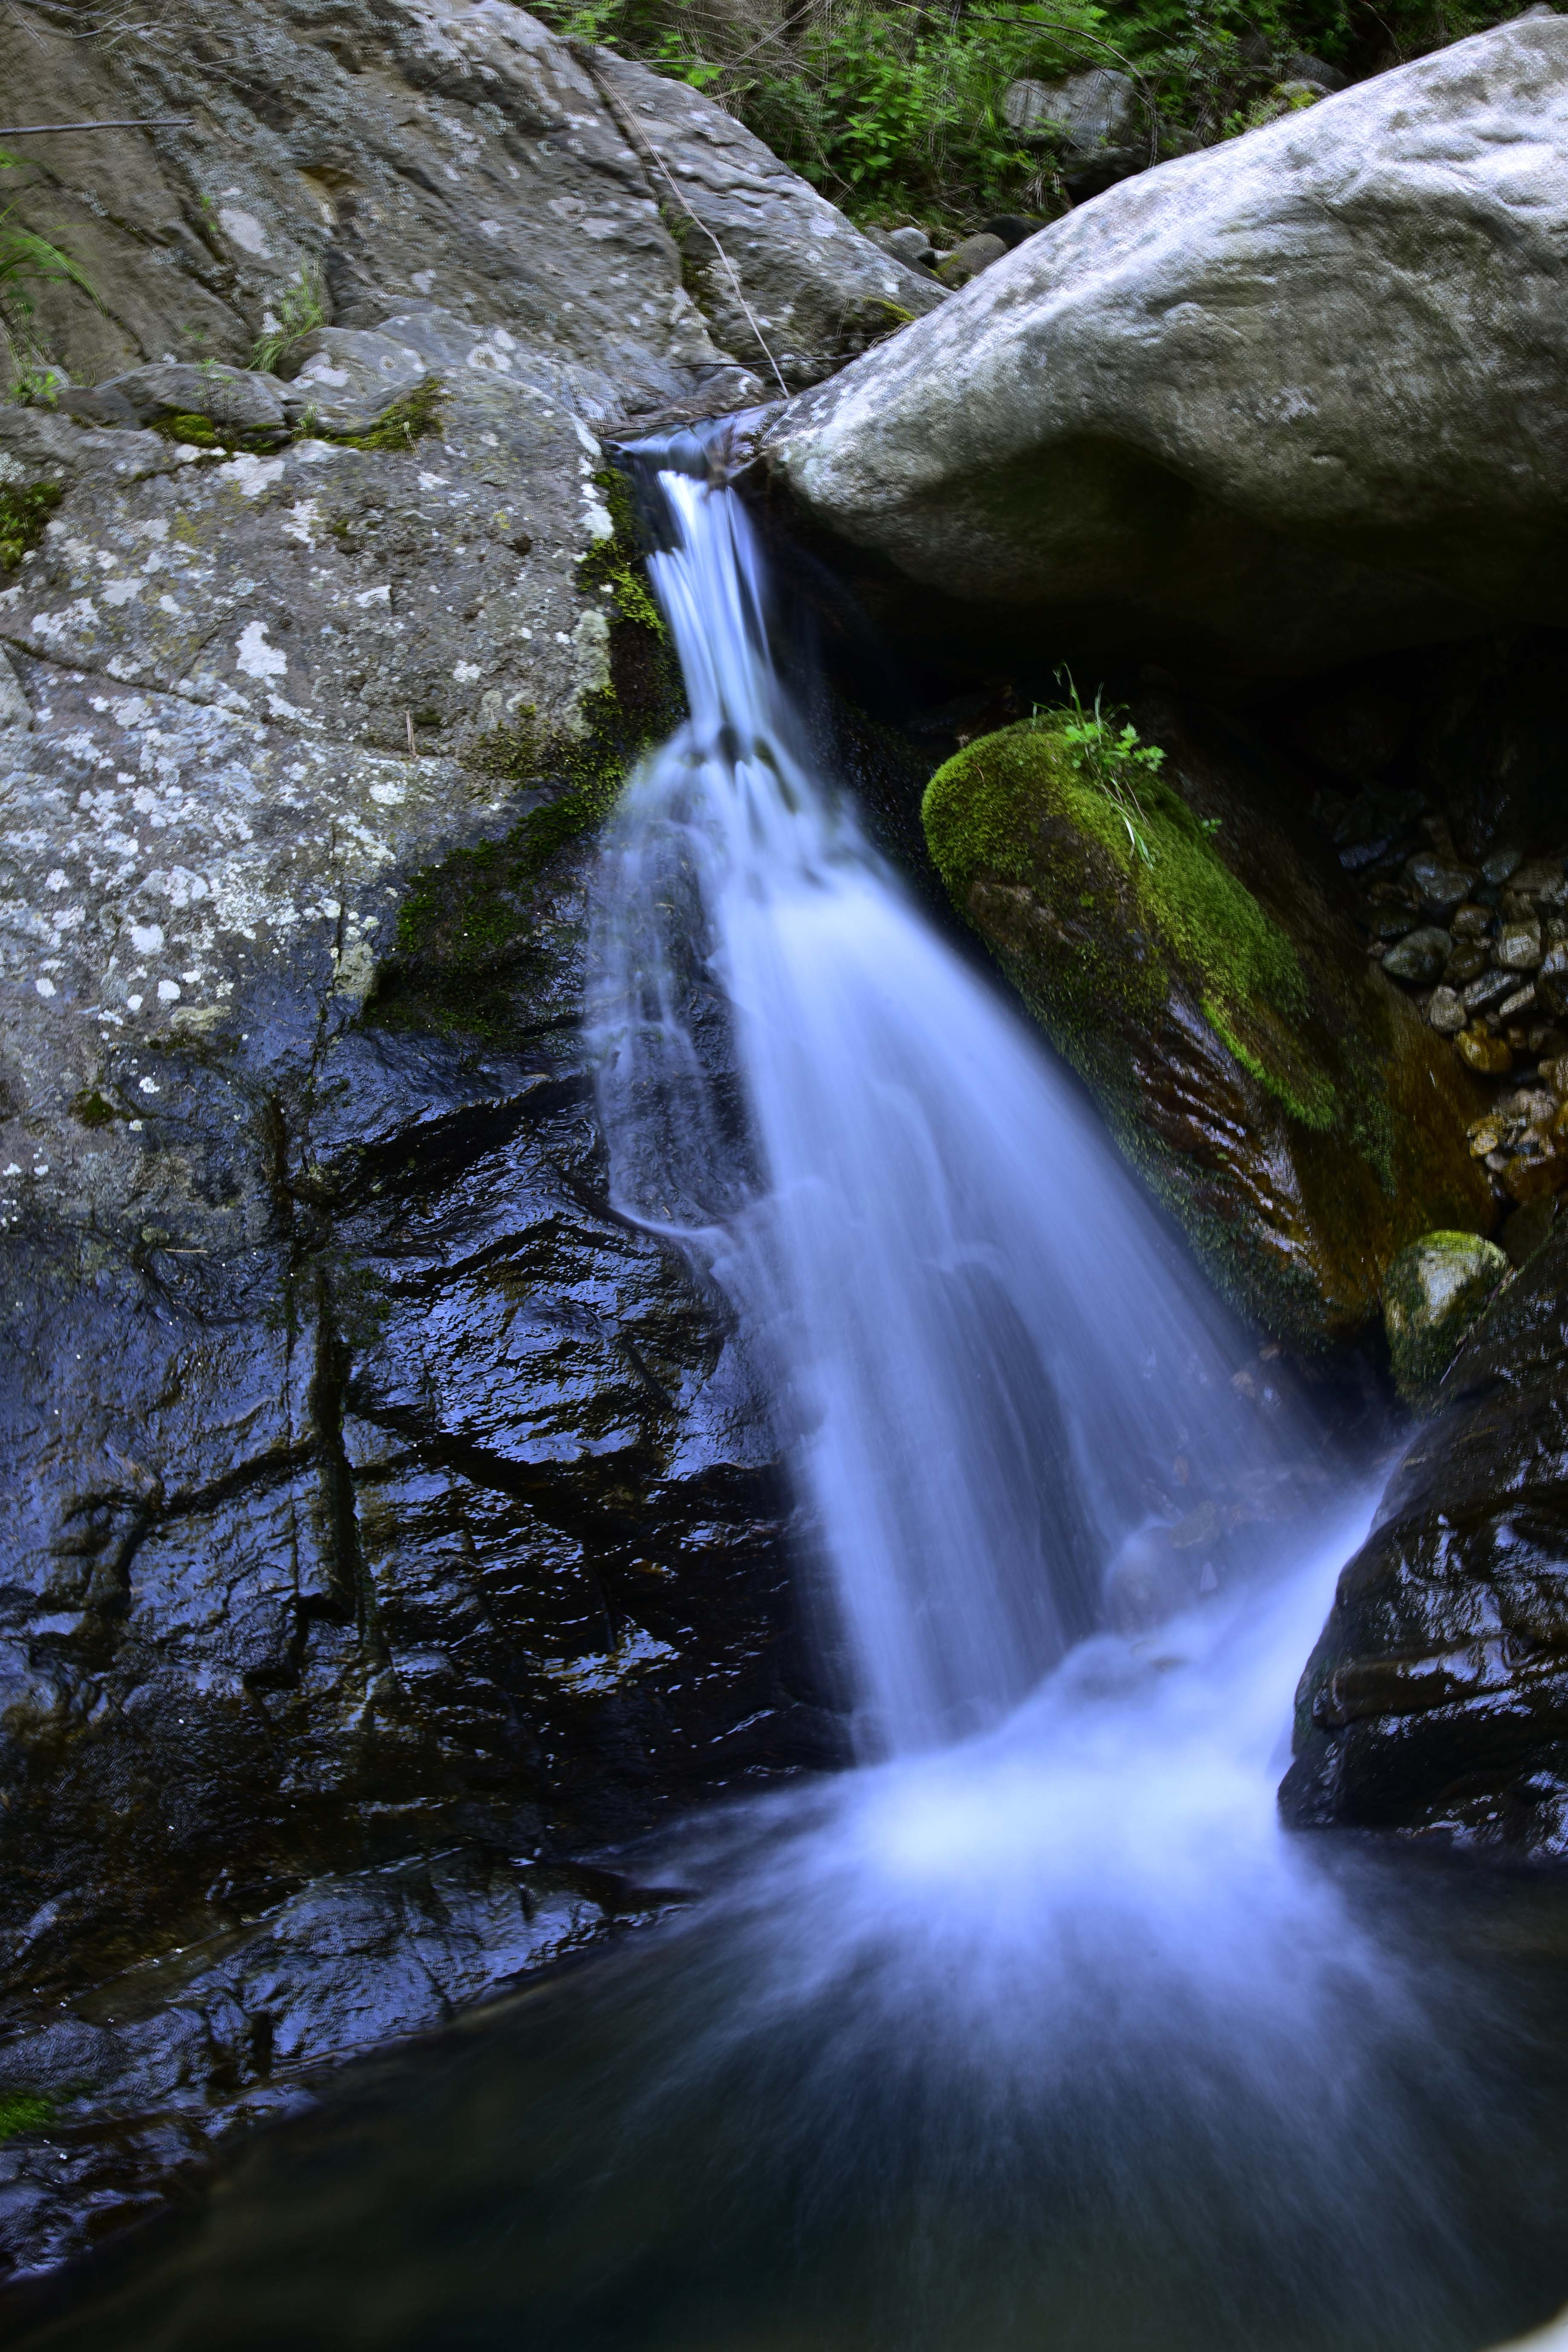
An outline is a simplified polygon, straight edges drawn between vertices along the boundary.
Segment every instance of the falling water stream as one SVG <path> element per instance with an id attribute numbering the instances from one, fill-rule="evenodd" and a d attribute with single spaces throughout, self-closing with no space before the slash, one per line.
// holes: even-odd
<path id="1" fill-rule="evenodd" d="M 256 2143 L 195 2238 L 64 2326 L 70 2345 L 306 2345 L 569 2352 L 1471 2352 L 1540 2319 L 1568 2292 L 1568 1934 L 1552 1890 L 1282 1832 L 1274 1809 L 1295 1684 L 1372 1498 L 1326 1473 L 1319 1433 L 1208 1292 L 1039 1042 L 924 917 L 816 764 L 769 655 L 767 588 L 756 541 L 710 436 L 640 453 L 663 543 L 650 568 L 684 667 L 691 716 L 625 794 L 602 856 L 588 1017 L 618 1209 L 672 1239 L 724 1294 L 798 1483 L 816 1604 L 853 1683 L 858 1768 L 719 1809 L 637 1856 L 643 1875 L 696 1896 L 611 1958 L 541 1985 L 429 2051 L 362 2068 L 314 2119 Z"/>

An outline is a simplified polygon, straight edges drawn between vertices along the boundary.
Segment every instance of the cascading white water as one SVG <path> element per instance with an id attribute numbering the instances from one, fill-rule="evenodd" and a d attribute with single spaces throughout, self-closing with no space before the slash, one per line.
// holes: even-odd
<path id="1" fill-rule="evenodd" d="M 658 476 L 670 543 L 649 565 L 687 680 L 690 719 L 629 786 L 604 849 L 589 1015 L 618 1207 L 706 1252 L 764 1364 L 795 1450 L 858 1673 L 865 1753 L 921 1749 L 997 1719 L 1074 1641 L 1102 1621 L 1107 1575 L 1138 1551 L 1140 1525 L 1153 1512 L 1279 1474 L 1278 1431 L 1231 1386 L 1243 1345 L 1127 1175 L 1067 1076 L 926 920 L 866 840 L 845 800 L 814 773 L 770 656 L 760 554 L 742 503 L 723 483 L 666 464 Z M 730 1099 L 729 1031 L 743 1100 Z"/>

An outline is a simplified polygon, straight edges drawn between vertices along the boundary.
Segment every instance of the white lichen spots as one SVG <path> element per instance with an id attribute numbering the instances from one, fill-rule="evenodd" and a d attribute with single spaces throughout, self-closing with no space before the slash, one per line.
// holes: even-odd
<path id="1" fill-rule="evenodd" d="M 219 209 L 218 221 L 226 236 L 244 252 L 260 258 L 272 258 L 271 250 L 263 224 L 253 215 L 237 207 L 226 205 Z"/>
<path id="2" fill-rule="evenodd" d="M 55 614 L 37 614 L 30 624 L 32 634 L 48 643 L 57 643 L 61 637 L 93 625 L 100 619 L 97 608 L 90 598 L 83 597 Z"/>
<path id="3" fill-rule="evenodd" d="M 309 548 L 313 548 L 315 542 L 313 534 L 320 521 L 319 502 L 312 498 L 299 501 L 281 517 L 281 529 L 285 534 Z"/>
<path id="4" fill-rule="evenodd" d="M 55 982 L 46 975 L 38 975 L 34 983 L 37 992 L 41 999 L 51 999 L 58 993 Z"/>
<path id="5" fill-rule="evenodd" d="M 615 524 L 607 509 L 595 496 L 589 494 L 584 499 L 583 519 L 584 527 L 593 540 L 603 543 L 615 536 Z"/>
<path id="6" fill-rule="evenodd" d="M 158 609 L 170 615 L 177 617 L 181 614 L 182 609 L 174 598 L 166 593 L 158 597 Z"/>
<path id="7" fill-rule="evenodd" d="M 387 807 L 401 805 L 407 798 L 406 789 L 403 784 L 395 782 L 379 782 L 370 786 L 370 798 L 377 804 Z"/>
<path id="8" fill-rule="evenodd" d="M 139 1081 L 139 1090 L 147 1096 L 154 1096 L 161 1091 L 157 1082 L 149 1076 L 142 1076 Z"/>
<path id="9" fill-rule="evenodd" d="M 243 674 L 258 680 L 285 676 L 288 668 L 287 655 L 268 644 L 268 624 L 259 620 L 247 624 L 236 642 L 236 664 Z"/>
<path id="10" fill-rule="evenodd" d="M 452 675 L 457 682 L 468 682 L 478 679 L 481 674 L 480 665 L 461 659 L 454 667 Z"/>
<path id="11" fill-rule="evenodd" d="M 179 1001 L 182 992 L 179 983 L 170 979 L 162 979 L 157 985 L 157 994 L 160 1003 L 170 1003 Z"/>
<path id="12" fill-rule="evenodd" d="M 448 485 L 449 478 L 429 471 L 421 471 L 418 477 L 419 487 L 424 489 L 429 489 Z"/>
<path id="13" fill-rule="evenodd" d="M 129 1010 L 133 1013 L 139 1012 L 142 1008 L 144 1000 L 141 993 L 132 993 L 127 996 L 126 1002 Z"/>
<path id="14" fill-rule="evenodd" d="M 284 460 L 280 457 L 264 458 L 250 453 L 242 453 L 220 466 L 216 478 L 233 485 L 246 499 L 253 499 L 282 477 L 285 469 Z"/>
<path id="15" fill-rule="evenodd" d="M 378 604 L 390 611 L 391 603 L 390 584 L 383 583 L 354 595 L 353 602 L 362 610 Z"/>
<path id="16" fill-rule="evenodd" d="M 122 579 L 107 583 L 100 591 L 104 604 L 111 607 L 122 607 L 140 596 L 144 583 L 139 579 Z"/>
<path id="17" fill-rule="evenodd" d="M 58 892 L 68 887 L 68 877 L 64 869 L 57 867 L 50 870 L 46 877 L 45 886 L 51 892 Z"/>

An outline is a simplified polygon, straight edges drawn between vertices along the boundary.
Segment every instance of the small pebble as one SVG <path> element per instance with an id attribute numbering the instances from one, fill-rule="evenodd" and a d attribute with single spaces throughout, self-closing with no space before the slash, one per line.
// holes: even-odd
<path id="1" fill-rule="evenodd" d="M 1468 903 L 1458 908 L 1450 919 L 1449 929 L 1457 940 L 1482 940 L 1489 937 L 1496 926 L 1496 917 L 1489 908 Z"/>
<path id="2" fill-rule="evenodd" d="M 1453 945 L 1447 931 L 1436 927 L 1425 927 L 1413 931 L 1387 951 L 1383 960 L 1383 970 L 1394 979 L 1423 984 L 1436 979 L 1443 972 Z"/>
<path id="3" fill-rule="evenodd" d="M 1512 1049 L 1503 1039 L 1493 1036 L 1479 1024 L 1460 1032 L 1455 1041 L 1459 1055 L 1469 1067 L 1485 1076 L 1504 1076 L 1511 1070 L 1513 1064 Z"/>
<path id="4" fill-rule="evenodd" d="M 1405 878 L 1427 911 L 1440 914 L 1466 900 L 1477 880 L 1475 870 L 1455 864 L 1434 849 L 1413 856 L 1405 867 Z"/>
<path id="5" fill-rule="evenodd" d="M 1533 971 L 1541 966 L 1544 956 L 1539 922 L 1530 921 L 1505 922 L 1492 949 L 1492 960 L 1500 969 L 1520 972 Z"/>
<path id="6" fill-rule="evenodd" d="M 1434 991 L 1426 1010 L 1426 1018 L 1429 1024 L 1441 1034 L 1456 1035 L 1465 1028 L 1468 1017 L 1465 1006 L 1458 993 L 1450 986 L 1439 986 Z"/>

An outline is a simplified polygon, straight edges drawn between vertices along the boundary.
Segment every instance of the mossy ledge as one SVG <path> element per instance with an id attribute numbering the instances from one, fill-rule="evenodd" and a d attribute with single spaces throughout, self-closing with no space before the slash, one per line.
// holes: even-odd
<path id="1" fill-rule="evenodd" d="M 1304 1046 L 1298 1032 L 1309 1009 L 1307 986 L 1290 939 L 1226 866 L 1197 817 L 1170 784 L 1152 774 L 1140 774 L 1135 787 L 1141 816 L 1135 841 L 1122 807 L 1076 762 L 1065 735 L 1064 715 L 1047 713 L 978 740 L 939 769 L 927 788 L 922 813 L 931 853 L 954 903 L 962 907 L 977 873 L 1027 883 L 1037 870 L 1039 818 L 1053 814 L 1110 860 L 1135 904 L 1145 952 L 1120 977 L 1151 1010 L 1176 976 L 1187 980 L 1207 1021 L 1237 1060 L 1300 1124 L 1322 1130 L 1334 1125 L 1341 1113 L 1334 1080 Z M 1120 978 L 1107 957 L 1083 976 L 1097 997 Z"/>
<path id="2" fill-rule="evenodd" d="M 922 809 L 928 848 L 954 903 L 991 949 L 1047 1034 L 1091 1087 L 1118 1145 L 1185 1230 L 1213 1280 L 1246 1315 L 1306 1349 L 1365 1330 L 1379 1315 L 1384 1274 L 1394 1254 L 1426 1230 L 1490 1228 L 1490 1194 L 1463 1147 L 1464 1080 L 1415 1013 L 1367 963 L 1358 939 L 1273 811 L 1289 788 L 1214 722 L 1172 705 L 1157 720 L 1168 763 L 1157 775 L 1133 760 L 1104 780 L 1068 733 L 1083 712 L 1050 712 L 970 744 L 931 779 Z"/>
<path id="3" fill-rule="evenodd" d="M 47 480 L 30 485 L 0 482 L 0 572 L 15 571 L 26 554 L 40 542 L 49 520 L 64 496 L 64 484 Z"/>

